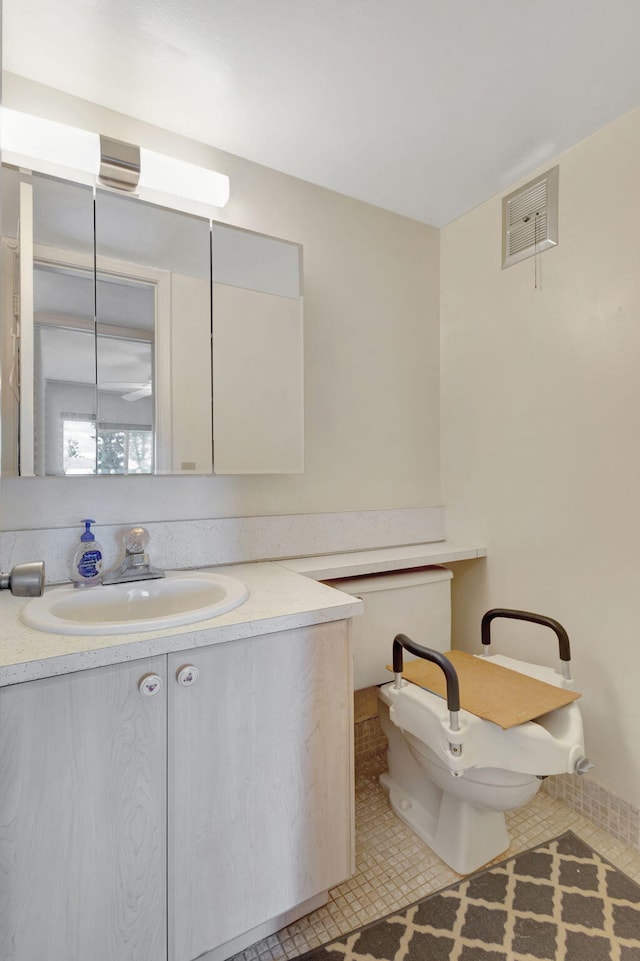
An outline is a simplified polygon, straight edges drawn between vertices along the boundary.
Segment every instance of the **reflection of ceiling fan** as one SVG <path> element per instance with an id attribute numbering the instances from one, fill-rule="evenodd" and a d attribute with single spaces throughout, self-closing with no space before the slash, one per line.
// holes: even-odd
<path id="1" fill-rule="evenodd" d="M 101 384 L 101 389 L 116 392 L 125 391 L 121 395 L 122 399 L 132 402 L 151 395 L 152 391 L 152 384 L 150 380 L 146 382 L 110 382 Z"/>

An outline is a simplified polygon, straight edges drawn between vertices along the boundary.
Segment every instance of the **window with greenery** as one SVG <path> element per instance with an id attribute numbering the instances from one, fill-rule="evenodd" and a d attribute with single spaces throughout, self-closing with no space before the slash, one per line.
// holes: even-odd
<path id="1" fill-rule="evenodd" d="M 97 474 L 150 474 L 153 470 L 153 430 L 147 425 L 102 424 L 96 436 L 96 422 L 94 418 L 64 414 L 63 419 L 63 470 L 65 475 Z"/>

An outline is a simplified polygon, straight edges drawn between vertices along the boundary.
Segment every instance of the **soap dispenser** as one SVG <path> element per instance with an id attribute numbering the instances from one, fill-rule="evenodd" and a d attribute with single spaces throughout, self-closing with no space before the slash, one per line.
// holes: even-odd
<path id="1" fill-rule="evenodd" d="M 103 561 L 103 552 L 91 530 L 91 525 L 96 522 L 91 519 L 84 519 L 85 530 L 80 539 L 80 543 L 74 554 L 71 569 L 71 579 L 76 588 L 97 585 L 101 583 L 101 573 Z"/>

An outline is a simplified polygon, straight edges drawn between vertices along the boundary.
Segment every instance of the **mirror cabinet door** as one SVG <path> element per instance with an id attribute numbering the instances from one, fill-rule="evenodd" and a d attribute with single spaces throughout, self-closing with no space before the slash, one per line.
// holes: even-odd
<path id="1" fill-rule="evenodd" d="M 123 473 L 204 474 L 212 472 L 211 372 L 210 221 L 110 192 L 96 192 L 96 296 L 98 397 L 99 473 Z"/>
<path id="2" fill-rule="evenodd" d="M 95 472 L 97 452 L 95 424 L 96 419 L 94 289 L 93 190 L 88 187 L 3 167 L 2 176 L 2 475 L 54 475 Z M 79 428 L 82 417 L 87 429 Z"/>
<path id="3" fill-rule="evenodd" d="M 212 259 L 213 269 L 212 304 L 214 473 L 219 474 L 300 473 L 304 470 L 303 327 L 302 306 L 302 249 L 300 245 L 214 222 L 212 229 Z"/>

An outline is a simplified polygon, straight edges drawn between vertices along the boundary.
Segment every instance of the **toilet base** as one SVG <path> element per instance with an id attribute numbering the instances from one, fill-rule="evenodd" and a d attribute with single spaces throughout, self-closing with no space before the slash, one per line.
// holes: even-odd
<path id="1" fill-rule="evenodd" d="M 465 801 L 450 794 L 442 795 L 436 816 L 425 808 L 393 781 L 389 771 L 379 777 L 380 785 L 388 792 L 390 805 L 395 814 L 449 866 L 459 874 L 464 875 L 471 873 L 507 851 L 510 842 L 503 812 L 476 808 Z"/>

